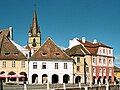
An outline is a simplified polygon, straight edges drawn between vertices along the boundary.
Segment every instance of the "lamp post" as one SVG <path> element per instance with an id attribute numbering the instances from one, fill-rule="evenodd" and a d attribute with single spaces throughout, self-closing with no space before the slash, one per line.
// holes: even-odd
<path id="1" fill-rule="evenodd" d="M 86 59 L 84 57 L 84 84 L 88 83 L 87 82 L 86 73 L 86 68 L 87 62 L 86 64 Z"/>

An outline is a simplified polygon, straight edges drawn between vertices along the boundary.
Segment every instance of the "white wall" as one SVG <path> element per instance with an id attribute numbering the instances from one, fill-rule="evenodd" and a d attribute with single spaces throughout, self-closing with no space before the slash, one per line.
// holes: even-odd
<path id="1" fill-rule="evenodd" d="M 59 77 L 59 82 L 57 83 L 63 83 L 63 75 L 68 74 L 70 77 L 70 81 L 68 82 L 73 83 L 73 61 L 72 60 L 66 61 L 68 60 L 56 60 L 52 61 L 54 60 L 50 61 L 51 60 L 47 61 L 30 61 L 29 64 L 29 72 L 28 70 L 29 74 L 28 80 L 31 85 L 32 81 L 32 76 L 33 74 L 37 74 L 38 76 L 38 82 L 39 84 L 42 83 L 42 76 L 43 74 L 47 74 L 48 76 L 48 82 L 50 82 L 51 84 L 52 80 L 52 76 L 53 74 L 57 74 Z M 37 62 L 37 69 L 33 69 L 33 62 Z M 46 62 L 46 69 L 42 69 L 42 62 Z M 58 63 L 58 69 L 55 69 L 55 63 Z M 64 69 L 64 63 L 67 63 L 67 69 Z"/>

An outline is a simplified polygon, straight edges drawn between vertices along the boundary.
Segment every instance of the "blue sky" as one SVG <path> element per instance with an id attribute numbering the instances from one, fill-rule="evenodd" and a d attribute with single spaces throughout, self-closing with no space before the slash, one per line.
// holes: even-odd
<path id="1" fill-rule="evenodd" d="M 84 36 L 88 40 L 93 41 L 93 39 L 97 39 L 97 40 L 113 47 L 114 49 L 114 53 L 116 58 L 116 63 L 119 64 L 118 62 L 120 62 L 119 60 L 117 60 L 120 56 L 120 39 L 119 41 L 120 35 L 120 0 L 36 0 L 37 4 L 37 9 L 39 24 L 41 28 L 42 36 L 42 44 L 49 35 L 59 46 L 67 47 L 68 45 L 68 41 L 73 38 L 76 37 L 81 38 Z M 34 7 L 34 0 L 0 0 L 0 28 L 8 28 L 6 27 L 12 26 L 14 30 L 14 41 L 19 44 L 22 45 L 26 45 L 27 43 L 28 36 L 28 32 L 32 19 Z"/>

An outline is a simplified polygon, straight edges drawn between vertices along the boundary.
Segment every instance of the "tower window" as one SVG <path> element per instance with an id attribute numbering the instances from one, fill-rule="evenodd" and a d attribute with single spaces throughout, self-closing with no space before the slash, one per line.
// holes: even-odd
<path id="1" fill-rule="evenodd" d="M 36 47 L 36 39 L 34 37 L 32 46 L 35 47 Z"/>

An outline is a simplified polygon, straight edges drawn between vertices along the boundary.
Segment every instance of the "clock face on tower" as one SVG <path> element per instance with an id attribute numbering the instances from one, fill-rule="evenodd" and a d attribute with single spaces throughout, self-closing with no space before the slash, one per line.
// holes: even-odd
<path id="1" fill-rule="evenodd" d="M 36 39 L 34 37 L 32 46 L 35 47 L 37 46 L 36 41 Z"/>

